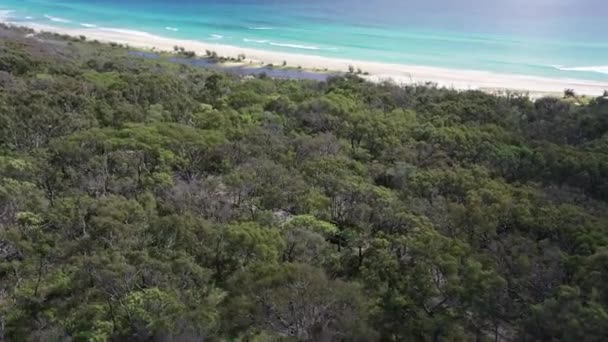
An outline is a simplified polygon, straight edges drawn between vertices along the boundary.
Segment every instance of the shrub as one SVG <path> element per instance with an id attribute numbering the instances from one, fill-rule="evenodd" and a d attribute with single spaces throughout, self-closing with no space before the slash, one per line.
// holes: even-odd
<path id="1" fill-rule="evenodd" d="M 576 95 L 574 89 L 565 89 L 564 92 L 564 97 L 566 98 L 575 97 Z"/>

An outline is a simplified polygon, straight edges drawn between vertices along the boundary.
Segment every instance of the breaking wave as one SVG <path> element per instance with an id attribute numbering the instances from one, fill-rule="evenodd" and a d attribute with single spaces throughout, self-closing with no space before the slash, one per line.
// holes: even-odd
<path id="1" fill-rule="evenodd" d="M 58 17 L 56 17 L 48 15 L 45 14 L 44 17 L 49 20 L 54 22 L 65 23 L 71 23 L 71 21 L 70 20 Z"/>
<path id="2" fill-rule="evenodd" d="M 254 43 L 263 44 L 269 43 L 269 40 L 264 40 L 252 39 L 244 38 L 243 41 L 246 42 L 250 42 Z"/>
<path id="3" fill-rule="evenodd" d="M 296 49 L 313 50 L 320 50 L 321 48 L 315 46 L 301 45 L 297 44 L 279 43 L 270 42 L 269 44 L 273 46 L 284 47 Z"/>
<path id="4" fill-rule="evenodd" d="M 559 65 L 552 66 L 558 70 L 567 71 L 578 71 L 593 72 L 605 74 L 608 74 L 608 65 L 606 66 L 595 66 L 573 67 L 566 67 Z"/>

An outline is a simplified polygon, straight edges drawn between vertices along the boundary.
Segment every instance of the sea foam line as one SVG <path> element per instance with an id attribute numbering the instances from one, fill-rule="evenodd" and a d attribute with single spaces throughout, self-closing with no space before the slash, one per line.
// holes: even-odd
<path id="1" fill-rule="evenodd" d="M 321 48 L 316 46 L 304 45 L 297 44 L 283 43 L 279 43 L 273 42 L 269 40 L 264 40 L 254 39 L 244 38 L 243 41 L 246 42 L 262 44 L 268 44 L 272 46 L 291 48 L 295 49 L 314 50 L 321 50 Z M 328 48 L 328 50 L 332 50 L 336 48 Z"/>
<path id="2" fill-rule="evenodd" d="M 257 27 L 253 26 L 255 27 L 248 27 L 248 29 L 253 30 L 271 30 L 274 28 L 270 27 Z"/>
<path id="3" fill-rule="evenodd" d="M 597 73 L 608 74 L 608 66 L 595 66 L 575 67 L 567 67 L 556 65 L 554 67 L 560 70 L 565 71 L 578 71 L 595 72 Z"/>
<path id="4" fill-rule="evenodd" d="M 97 26 L 97 25 L 86 23 L 81 23 L 80 25 L 87 28 L 96 28 Z"/>
<path id="5" fill-rule="evenodd" d="M 11 14 L 15 12 L 12 10 L 0 10 L 0 20 L 4 20 L 9 19 L 11 18 Z"/>
<path id="6" fill-rule="evenodd" d="M 140 31 L 134 30 L 124 29 L 108 27 L 101 27 L 97 29 L 99 30 L 115 34 L 119 34 L 129 36 L 140 37 L 144 37 L 150 39 L 158 38 L 158 36 L 152 34 L 144 31 Z"/>
<path id="7" fill-rule="evenodd" d="M 301 45 L 297 44 L 279 43 L 270 42 L 269 44 L 273 46 L 284 47 L 292 48 L 296 49 L 315 50 L 320 50 L 321 48 L 314 46 Z"/>
<path id="8" fill-rule="evenodd" d="M 71 23 L 71 21 L 70 20 L 58 17 L 56 17 L 45 14 L 44 17 L 54 22 L 65 23 Z"/>
<path id="9" fill-rule="evenodd" d="M 255 43 L 264 44 L 271 42 L 268 40 L 262 40 L 254 39 L 244 38 L 243 41 L 246 42 L 251 42 Z"/>
<path id="10" fill-rule="evenodd" d="M 176 32 L 180 30 L 179 29 L 174 27 L 172 27 L 168 26 L 164 28 L 167 30 Z"/>

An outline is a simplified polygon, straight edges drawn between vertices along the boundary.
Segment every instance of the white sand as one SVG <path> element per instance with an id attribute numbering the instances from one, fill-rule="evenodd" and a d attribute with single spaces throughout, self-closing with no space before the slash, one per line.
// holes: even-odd
<path id="1" fill-rule="evenodd" d="M 155 49 L 159 51 L 172 51 L 176 45 L 203 56 L 206 50 L 216 51 L 219 56 L 236 57 L 240 54 L 245 54 L 248 61 L 259 63 L 281 65 L 285 60 L 288 66 L 322 70 L 327 69 L 331 71 L 348 71 L 349 65 L 371 74 L 365 77 L 372 81 L 392 81 L 398 84 L 416 84 L 431 82 L 443 86 L 462 90 L 477 89 L 494 92 L 505 91 L 527 91 L 533 96 L 548 94 L 560 94 L 566 89 L 574 89 L 577 94 L 586 95 L 601 95 L 608 87 L 608 82 L 599 82 L 561 78 L 559 79 L 532 76 L 514 75 L 480 71 L 462 70 L 350 60 L 298 54 L 251 49 L 198 41 L 167 38 L 137 31 L 105 28 L 92 28 L 70 29 L 31 23 L 18 23 L 39 31 L 45 31 L 76 36 L 85 35 L 87 39 L 124 44 L 138 48 Z"/>

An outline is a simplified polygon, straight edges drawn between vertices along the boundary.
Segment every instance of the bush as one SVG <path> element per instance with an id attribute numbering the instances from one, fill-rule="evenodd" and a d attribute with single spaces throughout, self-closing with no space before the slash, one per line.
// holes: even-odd
<path id="1" fill-rule="evenodd" d="M 576 95 L 574 89 L 565 89 L 564 92 L 564 97 L 567 98 L 576 97 Z"/>

